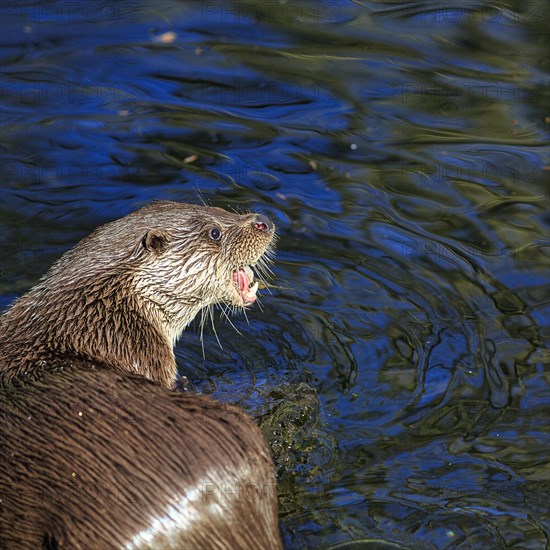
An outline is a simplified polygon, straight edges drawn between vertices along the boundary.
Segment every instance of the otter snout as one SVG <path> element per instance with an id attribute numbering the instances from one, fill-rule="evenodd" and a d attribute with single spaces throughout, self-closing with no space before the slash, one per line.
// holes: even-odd
<path id="1" fill-rule="evenodd" d="M 273 232 L 274 228 L 273 222 L 267 217 L 261 214 L 256 214 L 253 223 L 254 228 L 260 231 Z"/>

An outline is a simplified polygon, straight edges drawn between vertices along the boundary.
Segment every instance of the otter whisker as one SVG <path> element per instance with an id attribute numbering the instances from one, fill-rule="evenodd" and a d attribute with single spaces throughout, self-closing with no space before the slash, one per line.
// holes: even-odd
<path id="1" fill-rule="evenodd" d="M 236 207 L 230 206 L 232 205 L 227 205 L 228 209 L 232 211 L 234 213 L 238 215 L 241 215 L 245 213 L 243 212 L 242 212 Z"/>
<path id="2" fill-rule="evenodd" d="M 205 317 L 205 309 L 201 310 L 200 332 L 200 337 L 202 352 L 203 359 L 205 359 L 204 335 Z"/>
<path id="3" fill-rule="evenodd" d="M 195 194 L 199 200 L 204 206 L 208 206 L 205 200 L 202 195 L 202 193 L 198 186 L 195 186 L 194 189 Z"/>
<path id="4" fill-rule="evenodd" d="M 247 324 L 251 324 L 250 323 L 249 319 L 247 315 L 246 309 L 243 309 L 243 313 Z"/>
<path id="5" fill-rule="evenodd" d="M 261 258 L 255 267 L 257 272 L 258 278 L 266 289 L 271 293 L 270 286 L 267 282 L 267 279 L 274 278 L 275 276 L 274 274 L 262 261 L 263 258 Z"/>
<path id="6" fill-rule="evenodd" d="M 264 308 L 260 298 L 259 297 L 256 301 L 256 304 L 257 302 L 259 308 L 262 313 L 264 312 Z"/>
<path id="7" fill-rule="evenodd" d="M 220 348 L 221 349 L 223 350 L 223 347 L 218 336 L 215 325 L 214 320 L 213 307 L 209 305 L 209 312 L 211 320 L 213 332 Z"/>
<path id="8" fill-rule="evenodd" d="M 235 325 L 232 321 L 228 313 L 227 314 L 227 309 L 231 308 L 233 310 L 232 313 L 234 313 L 234 309 L 233 306 L 232 306 L 227 305 L 225 309 L 221 308 L 221 312 L 225 317 L 230 324 L 238 334 L 242 337 L 244 337 L 244 335 Z"/>
<path id="9" fill-rule="evenodd" d="M 258 261 L 256 265 L 259 271 L 264 274 L 268 277 L 273 277 L 275 276 L 269 265 L 273 263 L 273 258 L 268 256 L 265 253 Z"/>

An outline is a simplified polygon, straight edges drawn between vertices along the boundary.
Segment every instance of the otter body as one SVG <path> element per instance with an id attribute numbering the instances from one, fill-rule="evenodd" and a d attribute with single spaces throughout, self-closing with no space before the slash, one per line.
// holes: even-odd
<path id="1" fill-rule="evenodd" d="M 177 371 L 172 347 L 179 334 L 201 309 L 219 303 L 245 308 L 256 300 L 253 267 L 261 269 L 274 239 L 274 224 L 258 214 L 237 215 L 217 208 L 160 201 L 98 229 L 55 263 L 42 280 L 0 318 L 0 548 L 280 548 L 274 466 L 259 429 L 240 409 L 200 396 L 171 391 Z"/>

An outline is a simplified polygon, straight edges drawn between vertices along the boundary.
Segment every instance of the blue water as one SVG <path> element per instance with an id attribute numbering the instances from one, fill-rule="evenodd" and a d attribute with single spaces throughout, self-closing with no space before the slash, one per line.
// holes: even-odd
<path id="1" fill-rule="evenodd" d="M 315 389 L 320 408 L 305 428 L 290 469 L 281 476 L 281 523 L 287 548 L 322 548 L 376 539 L 414 548 L 543 548 L 548 545 L 550 382 L 548 371 L 548 243 L 549 7 L 544 1 L 491 3 L 482 0 L 470 3 L 157 1 L 153 2 L 11 2 L 1 8 L 1 307 L 29 288 L 57 257 L 98 225 L 121 216 L 154 199 L 169 199 L 264 212 L 276 222 L 280 236 L 272 292 L 263 291 L 261 307 L 233 320 L 241 336 L 226 321 L 215 319 L 221 349 L 211 328 L 206 330 L 204 358 L 198 325 L 187 330 L 176 349 L 181 370 L 193 388 L 245 407 L 252 415 L 270 409 L 270 391 L 305 382 Z"/>

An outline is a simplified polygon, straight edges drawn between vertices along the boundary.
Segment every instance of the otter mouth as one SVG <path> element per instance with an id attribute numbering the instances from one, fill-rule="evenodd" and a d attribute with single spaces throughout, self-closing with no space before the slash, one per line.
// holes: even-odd
<path id="1" fill-rule="evenodd" d="M 254 303 L 257 297 L 256 294 L 260 283 L 256 282 L 250 286 L 254 279 L 254 274 L 252 270 L 249 266 L 242 268 L 240 268 L 233 273 L 233 279 L 237 287 L 239 293 L 243 301 L 244 305 L 248 305 Z"/>

